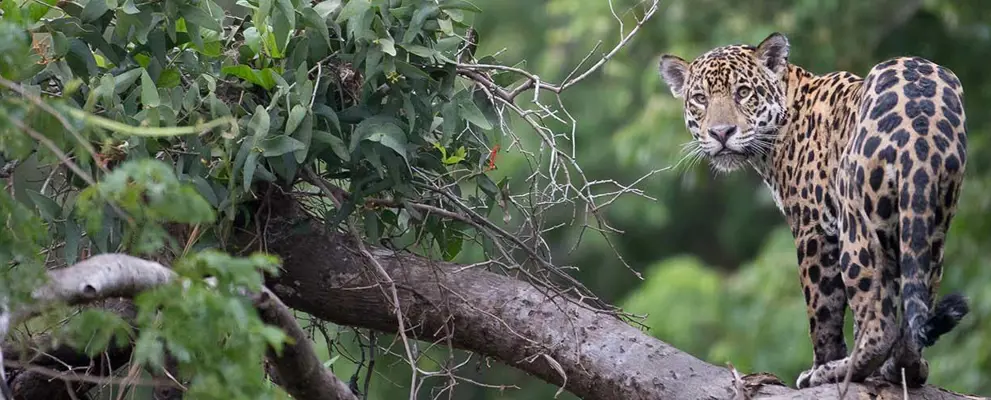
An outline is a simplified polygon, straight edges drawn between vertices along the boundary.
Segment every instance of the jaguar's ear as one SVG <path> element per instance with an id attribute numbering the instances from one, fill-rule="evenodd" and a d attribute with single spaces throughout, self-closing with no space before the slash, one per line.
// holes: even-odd
<path id="1" fill-rule="evenodd" d="M 674 96 L 678 98 L 682 98 L 684 93 L 684 87 L 686 83 L 688 74 L 688 63 L 680 57 L 668 54 L 665 54 L 660 57 L 659 66 L 659 72 L 662 79 L 669 88 Z"/>
<path id="2" fill-rule="evenodd" d="M 771 34 L 758 45 L 756 51 L 756 56 L 759 62 L 767 68 L 774 74 L 779 77 L 783 76 L 787 68 L 790 45 L 788 40 L 785 35 L 776 32 Z"/>

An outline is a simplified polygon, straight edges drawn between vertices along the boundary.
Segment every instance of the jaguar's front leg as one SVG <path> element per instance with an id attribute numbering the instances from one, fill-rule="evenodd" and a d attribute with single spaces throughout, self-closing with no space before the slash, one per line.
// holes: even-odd
<path id="1" fill-rule="evenodd" d="M 806 302 L 810 336 L 813 347 L 813 363 L 811 368 L 800 375 L 798 382 L 802 382 L 812 370 L 831 361 L 846 358 L 847 350 L 843 335 L 844 320 L 847 303 L 839 257 L 838 238 L 825 235 L 816 227 L 811 227 L 803 234 L 797 235 L 796 242 L 801 281 Z"/>

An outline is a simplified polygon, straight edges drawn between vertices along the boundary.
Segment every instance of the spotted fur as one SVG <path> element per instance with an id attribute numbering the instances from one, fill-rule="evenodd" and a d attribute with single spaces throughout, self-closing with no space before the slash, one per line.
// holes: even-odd
<path id="1" fill-rule="evenodd" d="M 785 36 L 775 32 L 757 46 L 735 45 L 712 49 L 690 63 L 672 54 L 660 57 L 660 76 L 675 96 L 683 100 L 685 123 L 693 138 L 694 151 L 707 158 L 714 169 L 727 172 L 749 165 L 760 174 L 791 228 L 795 241 L 811 339 L 814 347 L 812 368 L 801 374 L 796 386 L 805 387 L 843 381 L 849 372 L 852 381 L 861 381 L 874 374 L 898 384 L 904 367 L 907 384 L 918 387 L 927 381 L 929 370 L 920 352 L 957 324 L 968 311 L 967 300 L 958 294 L 947 295 L 933 306 L 941 278 L 945 238 L 956 208 L 966 164 L 966 134 L 962 84 L 949 69 L 918 57 L 895 58 L 877 65 L 863 78 L 845 71 L 816 75 L 788 62 L 790 46 Z M 857 352 L 849 354 L 842 332 L 847 304 L 853 310 Z"/>

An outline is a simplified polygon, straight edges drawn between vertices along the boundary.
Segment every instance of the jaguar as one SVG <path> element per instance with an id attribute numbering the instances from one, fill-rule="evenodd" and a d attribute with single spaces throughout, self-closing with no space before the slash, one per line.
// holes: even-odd
<path id="1" fill-rule="evenodd" d="M 899 384 L 903 383 L 916 388 L 927 381 L 930 368 L 921 351 L 954 328 L 969 311 L 968 299 L 959 293 L 950 293 L 935 301 L 943 272 L 944 246 L 963 183 L 967 143 L 962 83 L 950 69 L 920 57 L 897 57 L 877 64 L 863 77 L 845 71 L 817 74 L 789 62 L 790 44 L 786 35 L 774 32 L 757 45 L 738 44 L 713 48 L 689 62 L 673 54 L 661 55 L 658 64 L 660 77 L 672 94 L 683 102 L 684 122 L 692 137 L 690 151 L 706 159 L 714 170 L 724 173 L 750 167 L 762 178 L 790 228 L 794 238 L 813 351 L 812 367 L 799 375 L 796 386 L 802 388 L 846 381 L 859 382 L 875 376 Z M 854 349 L 849 355 L 843 329 L 848 305 L 854 320 Z"/>

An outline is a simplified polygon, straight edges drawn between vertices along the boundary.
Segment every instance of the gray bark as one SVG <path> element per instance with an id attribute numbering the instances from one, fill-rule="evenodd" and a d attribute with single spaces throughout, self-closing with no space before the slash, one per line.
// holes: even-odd
<path id="1" fill-rule="evenodd" d="M 709 364 L 654 338 L 613 316 L 597 312 L 513 278 L 464 265 L 438 262 L 407 253 L 367 246 L 374 263 L 362 251 L 353 237 L 328 231 L 321 223 L 304 214 L 292 200 L 283 198 L 269 204 L 264 237 L 268 250 L 283 257 L 281 273 L 266 283 L 276 296 L 256 295 L 255 302 L 265 320 L 283 327 L 292 337 L 305 338 L 289 314 L 287 306 L 339 324 L 396 333 L 398 325 L 393 300 L 385 285 L 396 287 L 408 337 L 428 341 L 446 340 L 457 348 L 488 356 L 566 389 L 584 399 L 840 399 L 841 385 L 828 385 L 802 390 L 789 389 L 769 373 L 738 377 L 729 369 Z M 161 265 L 122 255 L 105 255 L 92 258 L 57 274 L 50 290 L 38 293 L 62 293 L 51 296 L 70 301 L 97 300 L 105 292 L 121 295 L 121 287 L 136 289 L 150 287 L 136 282 L 165 282 Z M 344 383 L 323 374 L 306 340 L 297 340 L 295 347 L 269 359 L 282 385 L 298 398 L 354 398 Z M 846 391 L 847 398 L 904 399 L 903 388 L 885 383 L 850 384 Z M 930 386 L 906 391 L 911 399 L 972 399 L 976 398 Z M 146 268 L 148 279 L 141 279 L 132 265 L 154 266 Z M 390 281 L 383 278 L 381 269 L 389 275 Z M 21 393 L 22 398 L 41 398 Z M 127 279 L 111 279 L 115 274 Z"/>
<path id="2" fill-rule="evenodd" d="M 708 364 L 651 336 L 612 316 L 592 311 L 519 280 L 459 264 L 434 261 L 403 252 L 368 246 L 370 252 L 395 282 L 407 328 L 406 336 L 427 341 L 449 340 L 455 347 L 489 356 L 566 389 L 584 399 L 633 399 L 838 398 L 839 390 L 834 386 L 794 390 L 755 375 L 736 380 L 729 369 Z M 350 236 L 329 231 L 319 222 L 304 214 L 291 199 L 283 198 L 270 202 L 264 232 L 268 250 L 282 257 L 284 263 L 280 275 L 269 280 L 268 285 L 288 306 L 335 323 L 396 333 L 398 324 L 384 281 Z M 902 388 L 870 383 L 850 385 L 846 397 L 903 398 Z M 907 391 L 912 399 L 971 398 L 929 386 Z"/>

